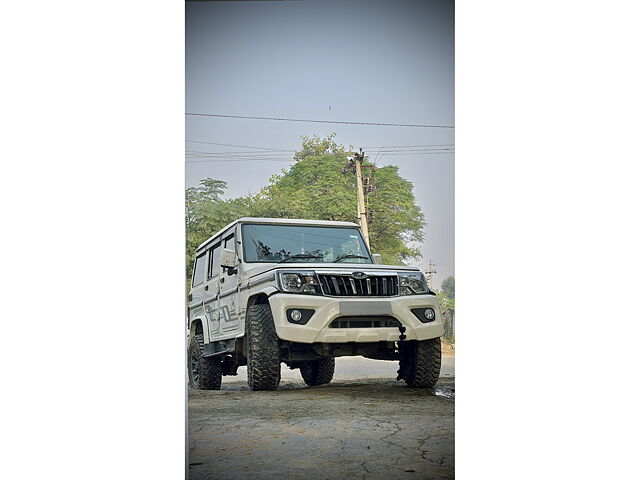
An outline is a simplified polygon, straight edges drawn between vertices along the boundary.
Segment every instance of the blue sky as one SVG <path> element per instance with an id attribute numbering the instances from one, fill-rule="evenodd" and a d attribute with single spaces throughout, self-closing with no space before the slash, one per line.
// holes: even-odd
<path id="1" fill-rule="evenodd" d="M 311 1 L 224 2 L 191 2 L 186 4 L 186 112 L 366 122 L 454 125 L 454 56 L 453 1 Z M 186 116 L 186 140 L 292 150 L 300 147 L 300 135 L 326 135 L 335 131 L 337 143 L 364 148 L 379 165 L 398 165 L 400 174 L 413 183 L 417 202 L 425 212 L 427 223 L 425 242 L 420 247 L 424 257 L 416 263 L 424 270 L 430 259 L 437 265 L 436 286 L 447 276 L 454 274 L 454 155 L 450 153 L 422 155 L 377 155 L 374 147 L 454 144 L 454 129 L 442 129 L 317 124 Z M 206 176 L 228 181 L 227 198 L 256 192 L 267 183 L 269 177 L 290 165 L 290 161 L 250 160 L 234 162 L 202 162 L 200 158 L 189 158 L 186 167 L 186 186 L 193 186 Z M 187 150 L 217 152 L 246 151 L 250 149 L 187 142 Z"/>

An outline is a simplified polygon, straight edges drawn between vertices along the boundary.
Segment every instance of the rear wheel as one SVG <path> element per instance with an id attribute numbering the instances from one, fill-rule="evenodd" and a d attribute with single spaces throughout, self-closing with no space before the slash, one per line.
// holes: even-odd
<path id="1" fill-rule="evenodd" d="M 276 333 L 270 306 L 266 304 L 252 305 L 247 311 L 247 362 L 248 382 L 251 390 L 276 390 L 280 381 L 280 343 Z"/>
<path id="2" fill-rule="evenodd" d="M 304 362 L 300 367 L 300 371 L 305 383 L 309 386 L 315 386 L 330 383 L 333 377 L 335 369 L 335 358 L 323 358 L 318 360 Z"/>
<path id="3" fill-rule="evenodd" d="M 400 377 L 403 378 L 409 387 L 420 388 L 433 388 L 439 379 L 441 364 L 441 348 L 440 337 L 422 341 L 415 341 L 403 342 L 401 348 L 400 372 Z"/>
<path id="4" fill-rule="evenodd" d="M 194 388 L 205 390 L 220 390 L 221 386 L 222 372 L 220 357 L 203 357 L 204 347 L 204 338 L 203 334 L 192 335 L 189 343 L 188 354 L 189 379 L 190 385 Z"/>

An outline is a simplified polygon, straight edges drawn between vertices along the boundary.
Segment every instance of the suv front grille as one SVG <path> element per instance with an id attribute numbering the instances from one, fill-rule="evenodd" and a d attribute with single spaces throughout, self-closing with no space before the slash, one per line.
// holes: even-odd
<path id="1" fill-rule="evenodd" d="M 361 279 L 356 279 L 349 275 L 319 274 L 318 276 L 324 294 L 334 296 L 394 296 L 398 295 L 398 277 L 395 275 L 388 275 L 382 276 L 374 275 Z"/>

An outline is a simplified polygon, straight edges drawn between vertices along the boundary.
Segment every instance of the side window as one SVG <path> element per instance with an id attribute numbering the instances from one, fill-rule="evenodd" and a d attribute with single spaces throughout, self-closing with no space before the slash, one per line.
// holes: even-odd
<path id="1" fill-rule="evenodd" d="M 235 252 L 235 248 L 234 235 L 231 235 L 224 240 L 224 248 L 227 249 L 234 250 Z"/>
<path id="2" fill-rule="evenodd" d="M 235 244 L 234 236 L 233 234 L 228 237 L 224 239 L 224 248 L 227 249 L 231 250 L 236 251 Z"/>
<path id="3" fill-rule="evenodd" d="M 206 252 L 196 258 L 194 270 L 193 281 L 192 286 L 197 286 L 203 283 L 204 279 L 205 264 L 205 260 Z"/>
<path id="4" fill-rule="evenodd" d="M 220 267 L 220 262 L 221 244 L 216 244 L 210 249 L 209 262 L 209 266 L 207 279 L 210 279 L 215 276 L 218 275 Z"/>

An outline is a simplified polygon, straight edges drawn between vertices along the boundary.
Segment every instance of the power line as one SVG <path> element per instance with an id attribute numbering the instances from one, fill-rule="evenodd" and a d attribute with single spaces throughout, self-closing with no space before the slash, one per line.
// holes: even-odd
<path id="1" fill-rule="evenodd" d="M 427 144 L 425 145 L 411 145 L 389 146 L 373 146 L 361 147 L 364 149 L 381 149 L 402 148 L 412 148 L 435 147 L 447 147 L 456 145 L 454 144 Z"/>
<path id="2" fill-rule="evenodd" d="M 439 148 L 432 148 L 410 149 L 401 149 L 377 150 L 373 150 L 373 153 L 412 153 L 419 152 L 442 151 L 450 151 L 454 150 L 454 147 L 441 147 Z"/>
<path id="3" fill-rule="evenodd" d="M 439 147 L 435 146 L 428 146 L 412 149 L 399 149 L 387 148 L 385 149 L 381 148 L 377 150 L 372 148 L 373 153 L 412 153 L 417 152 L 440 151 L 447 151 L 454 150 L 454 146 Z M 225 155 L 229 155 L 248 154 L 255 155 L 288 154 L 296 151 L 293 150 L 280 150 L 272 149 L 274 150 L 248 151 L 237 150 L 233 151 L 213 151 L 199 152 L 200 153 L 205 153 Z M 185 150 L 188 152 L 197 152 L 194 150 Z"/>
<path id="4" fill-rule="evenodd" d="M 187 144 L 188 143 L 211 144 L 212 145 L 226 146 L 244 148 L 256 149 L 260 150 L 279 151 L 285 151 L 294 152 L 295 150 L 278 149 L 267 147 L 260 147 L 241 145 L 230 144 L 222 143 L 218 143 L 203 141 L 190 140 L 186 140 Z"/>
<path id="5" fill-rule="evenodd" d="M 214 153 L 208 152 L 199 152 L 190 151 L 186 152 L 186 157 L 218 158 L 226 158 L 230 159 L 239 158 L 248 158 L 259 159 L 272 158 L 293 159 L 293 155 L 282 155 L 278 154 L 268 155 L 270 154 L 262 155 L 245 154 L 241 155 L 218 155 Z"/>
<path id="6" fill-rule="evenodd" d="M 383 155 L 392 156 L 414 155 L 437 154 L 452 154 L 456 153 L 452 150 L 439 151 L 441 150 L 436 151 L 436 150 L 429 151 L 407 152 L 379 152 Z"/>
<path id="7" fill-rule="evenodd" d="M 288 155 L 272 155 L 219 155 L 207 152 L 188 152 L 185 158 L 202 159 L 210 159 L 214 161 L 252 160 L 266 160 L 289 161 L 294 161 L 294 158 Z M 394 157 L 398 156 L 415 155 L 439 155 L 454 154 L 454 151 L 424 151 L 426 152 L 402 153 L 382 153 L 380 157 L 376 156 L 376 159 L 372 162 L 375 163 L 379 157 L 380 161 L 385 156 Z"/>
<path id="8" fill-rule="evenodd" d="M 276 156 L 285 155 L 284 153 L 279 153 L 279 151 L 262 151 L 258 152 L 252 151 L 246 151 L 224 152 L 217 152 L 199 151 L 187 150 L 186 153 L 207 154 L 211 155 L 242 156 L 246 155 L 255 156 Z M 292 155 L 286 154 L 290 157 Z"/>
<path id="9" fill-rule="evenodd" d="M 223 163 L 247 161 L 290 162 L 294 161 L 292 153 L 297 150 L 289 149 L 282 149 L 270 147 L 242 145 L 198 140 L 186 140 L 186 143 L 222 146 L 251 150 L 217 151 L 186 150 L 186 155 L 187 163 Z M 391 157 L 409 155 L 436 155 L 453 154 L 454 144 L 425 144 L 421 145 L 401 145 L 370 147 L 365 147 L 374 151 L 370 154 L 375 156 L 374 163 L 386 156 Z"/>
<path id="10" fill-rule="evenodd" d="M 220 158 L 220 159 L 193 160 L 186 160 L 185 163 L 231 163 L 235 162 L 256 161 L 281 162 L 292 162 L 292 159 L 257 159 L 245 158 L 229 159 L 225 159 Z"/>
<path id="11" fill-rule="evenodd" d="M 364 146 L 363 149 L 371 150 L 390 151 L 396 151 L 394 149 L 404 149 L 399 151 L 405 151 L 410 148 L 413 149 L 415 148 L 420 149 L 435 147 L 454 147 L 456 144 L 451 143 L 447 144 L 434 144 L 412 145 L 375 146 Z M 294 152 L 297 150 L 291 149 L 283 149 L 271 147 L 262 147 L 243 145 L 222 143 L 194 140 L 186 140 L 185 143 L 193 143 L 242 148 L 261 150 L 272 152 Z"/>
<path id="12" fill-rule="evenodd" d="M 246 161 L 269 161 L 292 162 L 295 160 L 291 157 L 285 158 L 263 157 L 233 157 L 233 158 L 203 155 L 197 155 L 193 154 L 188 156 L 187 158 L 197 160 L 186 160 L 187 163 L 196 163 L 219 162 L 226 163 Z M 388 153 L 383 154 L 383 156 L 414 155 L 441 155 L 452 154 L 455 152 L 424 152 L 420 153 L 413 153 L 409 154 L 395 153 L 388 154 Z M 382 157 L 378 160 L 382 161 Z"/>
<path id="13" fill-rule="evenodd" d="M 290 158 L 291 154 L 281 153 L 277 151 L 267 152 L 239 151 L 235 152 L 215 152 L 205 151 L 187 150 L 186 155 L 194 154 L 198 155 L 219 156 L 236 157 L 240 156 L 263 157 L 285 157 Z M 383 154 L 396 155 L 415 154 L 438 153 L 444 153 L 453 152 L 454 148 L 436 148 L 434 149 L 406 150 L 384 150 L 376 152 L 374 150 L 373 154 Z"/>
<path id="14" fill-rule="evenodd" d="M 286 118 L 268 117 L 229 115 L 217 114 L 195 113 L 186 113 L 187 116 L 198 116 L 207 117 L 228 118 L 262 120 L 284 121 L 312 123 L 335 124 L 363 125 L 374 126 L 412 127 L 427 128 L 440 128 L 451 129 L 455 128 L 454 126 L 442 125 L 411 124 L 389 123 L 365 122 L 333 121 L 321 120 L 299 119 Z"/>

